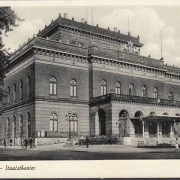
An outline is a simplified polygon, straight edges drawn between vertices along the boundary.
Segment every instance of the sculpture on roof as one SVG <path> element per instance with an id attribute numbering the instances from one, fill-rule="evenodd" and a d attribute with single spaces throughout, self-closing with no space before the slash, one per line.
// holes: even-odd
<path id="1" fill-rule="evenodd" d="M 121 44 L 120 46 L 120 50 L 124 52 L 127 52 L 139 54 L 140 52 L 140 48 L 139 47 L 135 47 L 133 43 L 134 42 L 128 41 L 127 44 Z"/>

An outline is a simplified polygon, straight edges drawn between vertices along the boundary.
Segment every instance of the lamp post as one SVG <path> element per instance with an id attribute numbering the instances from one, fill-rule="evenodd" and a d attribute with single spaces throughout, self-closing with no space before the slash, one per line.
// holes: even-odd
<path id="1" fill-rule="evenodd" d="M 70 122 L 69 123 L 69 141 L 71 138 L 71 123 L 70 125 L 71 121 L 75 120 L 74 119 L 74 116 L 69 110 L 68 114 L 65 115 L 66 121 Z"/>

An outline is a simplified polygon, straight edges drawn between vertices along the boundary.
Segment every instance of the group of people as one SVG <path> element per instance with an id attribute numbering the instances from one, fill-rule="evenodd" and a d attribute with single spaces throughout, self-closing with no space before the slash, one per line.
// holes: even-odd
<path id="1" fill-rule="evenodd" d="M 6 148 L 7 144 L 6 139 L 4 137 L 3 143 L 5 148 Z M 11 147 L 13 142 L 11 138 L 10 137 L 9 142 L 9 143 Z"/>
<path id="2" fill-rule="evenodd" d="M 28 143 L 30 145 L 30 149 L 34 149 L 32 148 L 36 147 L 35 144 L 35 139 L 34 139 L 30 137 L 29 142 L 27 138 L 24 139 L 23 137 L 22 145 L 22 149 L 25 149 L 23 148 L 27 149 Z"/>

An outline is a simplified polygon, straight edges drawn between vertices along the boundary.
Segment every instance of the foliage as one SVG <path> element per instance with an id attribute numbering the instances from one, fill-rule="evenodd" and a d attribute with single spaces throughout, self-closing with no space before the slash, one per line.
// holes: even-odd
<path id="1" fill-rule="evenodd" d="M 8 52 L 9 51 L 5 49 L 2 40 L 2 38 L 3 30 L 6 37 L 9 31 L 13 31 L 13 27 L 17 27 L 18 25 L 19 24 L 15 24 L 19 21 L 23 21 L 23 19 L 20 19 L 10 7 L 0 7 L 0 101 L 2 101 L 3 95 L 3 80 L 5 76 L 6 68 L 6 67 L 8 63 L 8 59 L 10 55 Z"/>
<path id="2" fill-rule="evenodd" d="M 96 136 L 94 137 L 89 137 L 89 143 L 90 145 L 105 144 L 116 144 L 118 142 L 117 137 L 113 136 Z M 80 145 L 84 145 L 86 144 L 86 140 L 84 139 L 79 139 L 79 143 Z"/>

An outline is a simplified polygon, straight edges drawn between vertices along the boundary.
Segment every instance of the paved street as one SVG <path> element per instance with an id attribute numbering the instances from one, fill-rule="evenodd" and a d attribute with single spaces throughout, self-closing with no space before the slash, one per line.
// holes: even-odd
<path id="1" fill-rule="evenodd" d="M 0 146 L 0 160 L 6 161 L 10 161 L 17 160 L 15 161 L 28 160 L 108 160 L 133 159 L 180 159 L 180 153 L 175 153 L 173 148 L 161 149 L 153 148 L 141 148 L 131 147 L 119 145 L 91 145 L 88 149 L 84 146 L 71 148 L 63 147 L 63 144 L 56 144 L 52 145 L 41 145 L 34 149 L 21 150 L 20 146 L 9 147 L 5 148 L 2 146 Z"/>

